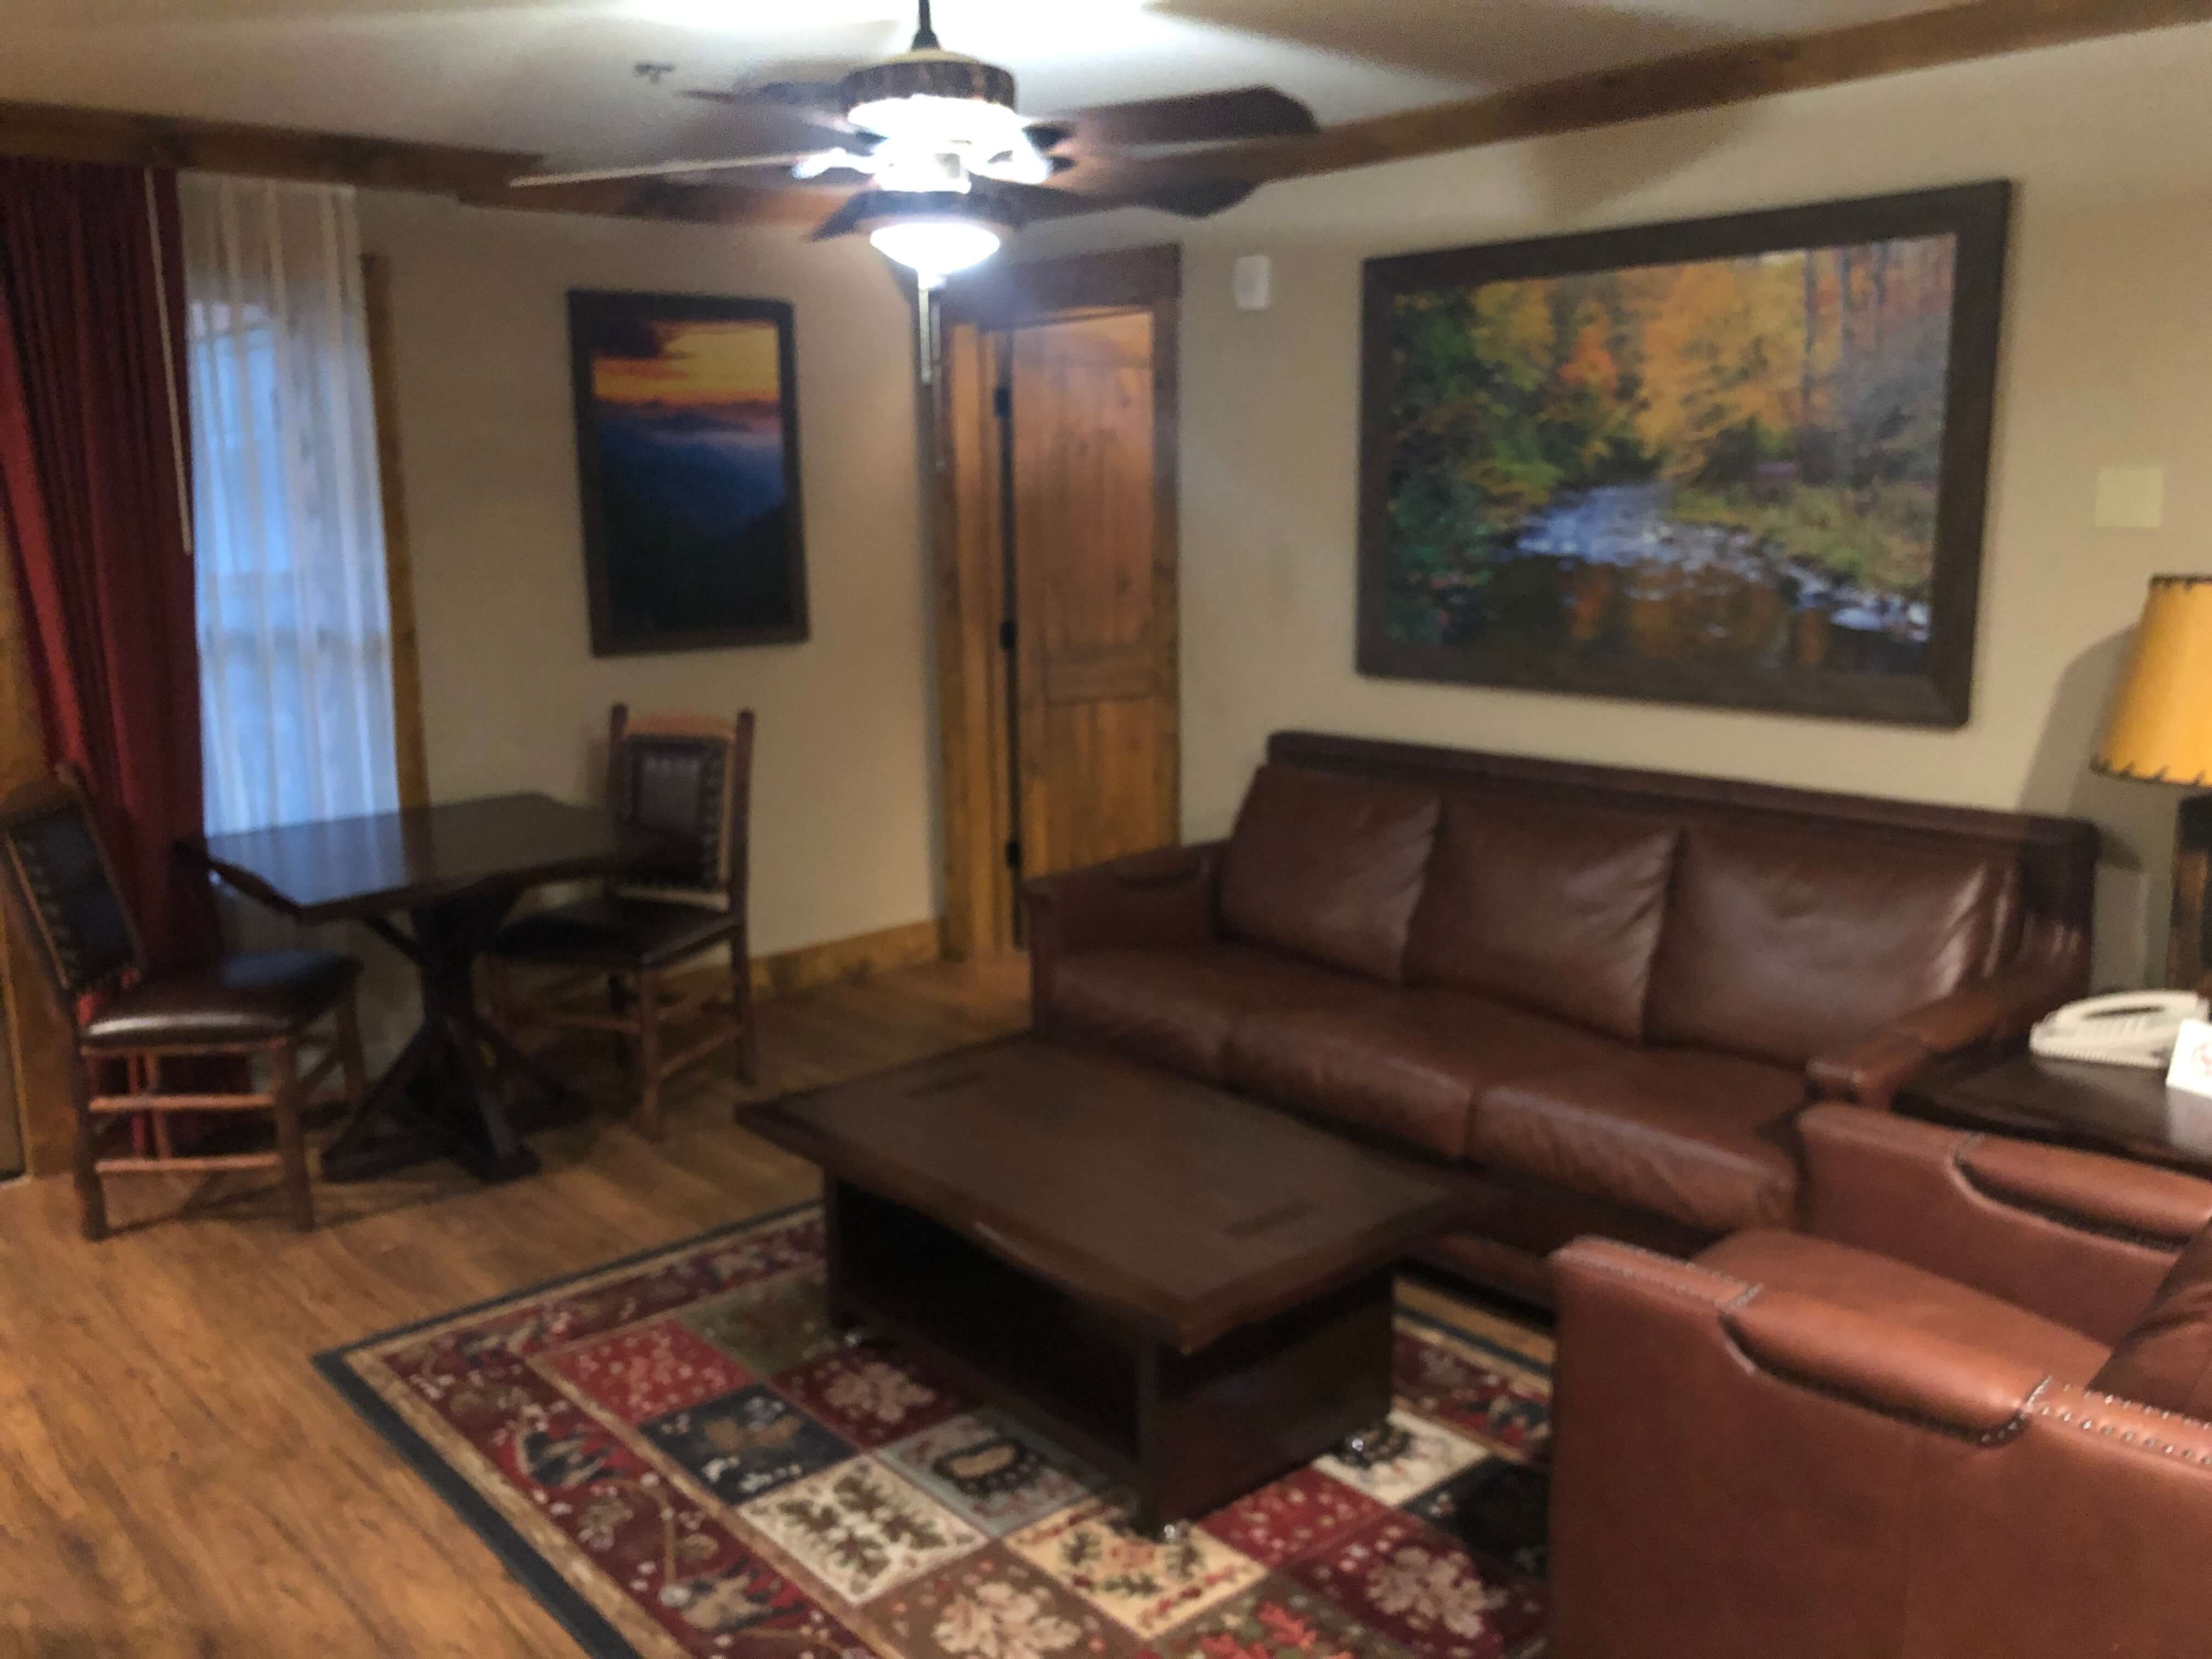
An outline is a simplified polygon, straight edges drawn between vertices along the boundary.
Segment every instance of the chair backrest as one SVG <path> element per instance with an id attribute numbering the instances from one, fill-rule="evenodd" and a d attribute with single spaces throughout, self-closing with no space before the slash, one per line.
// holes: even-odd
<path id="1" fill-rule="evenodd" d="M 26 784 L 0 800 L 0 861 L 15 909 L 32 936 L 51 987 L 67 1011 L 87 993 L 109 987 L 144 965 L 142 945 L 84 794 L 73 775 L 65 771 Z"/>
<path id="2" fill-rule="evenodd" d="M 678 713 L 631 717 L 625 705 L 617 704 L 610 720 L 608 797 L 610 811 L 621 820 L 667 833 L 676 840 L 672 854 L 624 872 L 623 884 L 738 899 L 745 890 L 753 713 L 742 710 L 732 721 Z"/>

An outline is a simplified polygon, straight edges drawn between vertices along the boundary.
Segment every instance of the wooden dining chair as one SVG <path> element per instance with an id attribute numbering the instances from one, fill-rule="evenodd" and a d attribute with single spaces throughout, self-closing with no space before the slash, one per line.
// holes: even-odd
<path id="1" fill-rule="evenodd" d="M 611 711 L 607 793 L 610 811 L 622 822 L 660 832 L 667 850 L 629 869 L 597 896 L 521 916 L 503 929 L 489 947 L 491 1017 L 513 1036 L 532 1024 L 618 1033 L 635 1065 L 638 1127 L 651 1138 L 662 1133 L 661 1086 L 669 1077 L 729 1045 L 740 1083 L 755 1083 L 758 1068 L 747 921 L 749 799 L 755 715 L 744 709 L 732 721 L 678 713 L 630 718 L 625 704 Z M 576 970 L 527 1004 L 518 1001 L 510 969 L 525 965 Z M 686 966 L 726 945 L 729 960 L 726 988 Z M 712 1028 L 679 1048 L 667 1048 L 665 1028 L 704 1017 Z M 605 976 L 607 1012 L 577 1006 L 577 989 Z"/>
<path id="2" fill-rule="evenodd" d="M 343 1101 L 358 1112 L 367 1088 L 355 995 L 361 963 L 342 954 L 301 950 L 229 955 L 203 969 L 149 975 L 140 933 L 117 885 L 112 864 L 77 779 L 66 770 L 22 786 L 0 799 L 0 860 L 13 913 L 32 941 L 46 980 L 72 1030 L 76 1063 L 70 1068 L 76 1119 L 74 1176 L 83 1236 L 95 1242 L 107 1235 L 105 1176 L 280 1168 L 292 1218 L 301 1231 L 316 1223 L 303 1119 L 332 1070 L 343 1068 Z M 180 1154 L 174 1150 L 171 1115 L 269 1112 L 274 1122 L 270 1150 Z M 225 1058 L 266 1068 L 266 1087 L 240 1091 L 162 1088 L 166 1060 Z M 323 1050 L 314 1069 L 301 1075 L 302 1050 L 312 1045 Z"/>

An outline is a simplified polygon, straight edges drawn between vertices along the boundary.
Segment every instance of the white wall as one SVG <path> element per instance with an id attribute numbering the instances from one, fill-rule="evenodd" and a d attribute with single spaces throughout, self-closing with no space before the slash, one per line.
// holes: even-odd
<path id="1" fill-rule="evenodd" d="M 2212 568 L 2212 27 L 2197 27 L 1832 88 L 1744 106 L 1272 185 L 1235 211 L 1195 226 L 1138 213 L 1074 222 L 1025 237 L 1023 257 L 1178 239 L 1184 243 L 1182 616 L 1186 830 L 1195 837 L 1223 831 L 1269 731 L 1292 725 L 1919 799 L 2088 815 L 2108 833 L 2100 894 L 2100 978 L 2130 982 L 2160 951 L 2175 791 L 2092 777 L 2084 766 L 2118 654 L 2153 572 Z M 1369 256 L 1991 179 L 2019 184 L 1972 720 L 1951 732 L 1364 678 L 1353 671 L 1360 261 Z M 2091 528 L 2095 473 L 2112 462 L 2167 467 L 2166 528 L 2128 533 Z M 1240 313 L 1231 301 L 1231 264 L 1246 252 L 1273 256 L 1276 301 L 1268 313 Z"/>
<path id="2" fill-rule="evenodd" d="M 609 707 L 758 712 L 752 839 L 753 947 L 763 954 L 913 922 L 935 915 L 938 867 L 930 775 L 934 740 L 909 305 L 885 265 L 860 240 L 811 246 L 793 234 L 465 208 L 429 198 L 371 194 L 362 202 L 365 244 L 392 259 L 404 477 L 410 520 L 431 788 L 438 799 L 532 789 L 579 800 L 593 795 Z M 572 287 L 781 298 L 794 303 L 811 638 L 803 644 L 594 659 L 588 645 L 565 306 Z"/>

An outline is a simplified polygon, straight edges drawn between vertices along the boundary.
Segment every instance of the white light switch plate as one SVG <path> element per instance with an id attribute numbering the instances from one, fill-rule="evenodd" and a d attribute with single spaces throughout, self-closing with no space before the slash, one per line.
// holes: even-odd
<path id="1" fill-rule="evenodd" d="M 1235 302 L 1239 309 L 1248 311 L 1265 311 L 1270 307 L 1272 296 L 1272 268 L 1270 258 L 1265 255 L 1252 255 L 1240 258 L 1234 267 L 1233 290 Z"/>
<path id="2" fill-rule="evenodd" d="M 2165 477 L 2163 467 L 2152 465 L 2106 466 L 2098 473 L 2094 526 L 2104 529 L 2155 530 L 2163 526 Z"/>

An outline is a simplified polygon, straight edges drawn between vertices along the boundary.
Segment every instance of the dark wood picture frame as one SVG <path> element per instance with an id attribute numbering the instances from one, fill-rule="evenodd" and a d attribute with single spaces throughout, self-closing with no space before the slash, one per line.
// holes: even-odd
<path id="1" fill-rule="evenodd" d="M 1364 264 L 1358 665 L 1362 674 L 1952 727 L 1965 724 L 1969 713 L 2012 192 L 2009 182 L 1992 181 L 1936 190 L 1370 260 Z M 1392 636 L 1384 627 L 1395 557 L 1391 538 L 1396 303 L 1401 296 L 1532 279 L 1714 261 L 1940 236 L 1956 238 L 1924 650 L 1917 672 L 1856 672 L 1789 665 L 1704 663 L 1480 643 L 1427 644 Z"/>
<path id="2" fill-rule="evenodd" d="M 572 379 L 592 651 L 595 657 L 803 641 L 810 635 L 805 564 L 793 307 L 781 301 L 578 289 L 568 295 Z M 784 531 L 779 569 L 784 600 L 770 616 L 708 620 L 693 627 L 645 624 L 623 614 L 616 599 L 614 561 L 621 556 L 609 523 L 607 465 L 599 428 L 601 400 L 594 386 L 594 364 L 602 342 L 621 331 L 647 331 L 656 324 L 738 322 L 771 325 L 776 329 Z"/>

